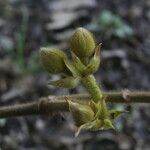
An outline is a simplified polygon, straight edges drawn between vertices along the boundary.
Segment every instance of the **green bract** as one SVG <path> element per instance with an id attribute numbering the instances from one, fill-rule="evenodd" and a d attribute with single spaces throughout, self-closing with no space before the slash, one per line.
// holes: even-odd
<path id="1" fill-rule="evenodd" d="M 81 28 L 77 28 L 72 37 L 70 43 L 70 47 L 73 52 L 79 57 L 81 58 L 83 57 L 87 57 L 91 56 L 91 55 L 94 51 L 95 45 L 95 41 L 92 34 L 87 30 L 83 28 L 79 27 Z"/>
<path id="2" fill-rule="evenodd" d="M 78 84 L 79 86 L 80 80 L 80 78 L 78 77 L 68 77 L 63 79 L 52 81 L 50 81 L 49 84 L 55 86 L 63 88 L 75 88 Z"/>
<path id="3" fill-rule="evenodd" d="M 98 70 L 100 63 L 100 55 L 101 45 L 100 43 L 97 47 L 96 45 L 94 57 L 92 58 L 90 62 L 83 71 L 83 74 L 82 72 L 83 76 L 86 76 L 94 73 Z"/>

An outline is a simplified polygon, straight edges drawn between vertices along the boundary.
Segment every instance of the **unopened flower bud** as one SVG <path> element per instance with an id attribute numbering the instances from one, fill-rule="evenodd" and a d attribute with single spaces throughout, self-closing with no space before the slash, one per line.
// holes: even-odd
<path id="1" fill-rule="evenodd" d="M 82 27 L 78 28 L 77 29 L 73 35 L 70 42 L 70 46 L 72 51 L 80 58 L 92 56 L 90 55 L 93 53 L 95 46 L 95 41 L 92 34 L 87 30 L 84 28 L 80 28 Z"/>
<path id="2" fill-rule="evenodd" d="M 90 107 L 91 106 L 89 106 L 85 104 L 76 103 L 69 100 L 68 99 L 69 109 L 72 115 L 75 122 L 75 124 L 78 128 L 79 127 L 84 124 L 88 122 L 91 122 L 94 118 L 94 113 Z"/>
<path id="3" fill-rule="evenodd" d="M 62 73 L 66 72 L 67 69 L 64 62 L 64 59 L 68 58 L 67 57 L 64 52 L 58 49 L 52 48 L 41 48 L 40 54 L 41 62 L 43 66 L 48 72 L 53 74 Z"/>

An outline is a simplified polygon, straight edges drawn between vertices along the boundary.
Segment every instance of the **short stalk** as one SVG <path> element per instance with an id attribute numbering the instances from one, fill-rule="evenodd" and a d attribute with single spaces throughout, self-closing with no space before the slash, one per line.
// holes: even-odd
<path id="1" fill-rule="evenodd" d="M 86 57 L 81 57 L 80 59 L 84 65 L 87 65 L 88 63 L 88 58 Z"/>
<path id="2" fill-rule="evenodd" d="M 87 90 L 91 95 L 92 96 L 92 100 L 96 103 L 100 102 L 100 106 L 101 108 L 97 114 L 96 116 L 100 116 L 98 115 L 101 114 L 101 116 L 103 119 L 107 117 L 108 110 L 107 107 L 105 100 L 105 98 L 104 98 L 99 86 L 97 84 L 95 79 L 93 75 L 88 75 L 90 76 L 85 77 L 82 79 L 82 83 Z"/>
<path id="3" fill-rule="evenodd" d="M 101 91 L 98 85 L 97 84 L 95 79 L 93 75 L 88 75 L 90 76 L 83 77 L 82 82 L 83 85 L 90 94 L 91 94 L 93 101 L 97 103 L 97 102 L 101 100 L 103 96 Z"/>
<path id="4" fill-rule="evenodd" d="M 108 114 L 108 109 L 106 105 L 105 99 L 103 98 L 100 102 L 101 107 L 100 112 L 101 116 L 100 114 L 101 118 L 102 119 L 103 119 L 107 118 Z"/>

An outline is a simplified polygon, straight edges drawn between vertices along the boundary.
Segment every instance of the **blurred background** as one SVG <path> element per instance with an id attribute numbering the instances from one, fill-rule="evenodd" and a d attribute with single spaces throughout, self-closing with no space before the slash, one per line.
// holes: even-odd
<path id="1" fill-rule="evenodd" d="M 39 48 L 45 46 L 55 46 L 69 53 L 69 46 L 68 42 L 71 35 L 75 28 L 82 26 L 92 31 L 96 38 L 97 43 L 103 42 L 103 47 L 101 53 L 101 66 L 99 70 L 95 75 L 96 79 L 101 85 L 104 91 L 128 89 L 132 91 L 136 90 L 143 91 L 141 90 L 150 91 L 150 1 L 148 0 L 83 0 L 0 0 L 0 106 L 28 102 L 35 100 L 42 96 L 72 94 L 84 92 L 82 87 L 75 89 L 61 89 L 47 86 L 48 80 L 57 79 L 61 77 L 57 75 L 53 76 L 48 74 L 41 66 L 39 59 Z M 115 123 L 117 131 L 112 130 L 96 132 L 82 132 L 76 139 L 74 136 L 73 122 L 69 114 L 59 113 L 52 117 L 48 116 L 25 117 L 4 119 L 0 119 L 0 149 L 3 150 L 91 150 L 150 150 L 150 104 L 128 104 L 124 105 L 118 104 L 112 105 L 111 103 L 110 107 L 120 109 L 124 109 L 129 110 L 129 113 L 119 118 Z"/>

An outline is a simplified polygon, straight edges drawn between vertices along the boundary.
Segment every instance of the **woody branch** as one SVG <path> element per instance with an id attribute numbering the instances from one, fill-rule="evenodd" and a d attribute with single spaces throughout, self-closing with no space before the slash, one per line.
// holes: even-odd
<path id="1" fill-rule="evenodd" d="M 89 101 L 91 99 L 90 95 L 86 94 L 76 94 L 78 95 L 74 95 L 56 96 L 50 96 L 41 98 L 37 101 L 35 101 L 28 103 L 20 104 L 9 106 L 1 106 L 0 109 L 0 118 L 17 117 L 33 115 L 45 115 L 62 111 L 69 111 L 68 104 L 65 99 L 66 99 L 66 97 L 74 101 L 85 101 L 85 103 Z M 150 103 L 150 92 L 135 92 L 124 91 L 120 92 L 104 92 L 103 94 L 105 98 L 106 96 L 106 102 L 117 103 Z"/>

